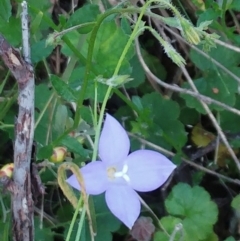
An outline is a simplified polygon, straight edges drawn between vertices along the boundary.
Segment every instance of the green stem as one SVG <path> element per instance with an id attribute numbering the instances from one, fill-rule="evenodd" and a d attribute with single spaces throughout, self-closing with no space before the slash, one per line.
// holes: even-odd
<path id="1" fill-rule="evenodd" d="M 80 207 L 81 209 L 82 203 L 82 196 L 79 200 L 76 208 L 72 219 L 71 222 L 69 229 L 67 234 L 66 241 L 69 241 L 71 236 L 71 234 L 73 230 L 74 225 L 76 222 L 77 216 L 79 212 Z M 82 214 L 81 217 L 82 219 Z"/>
<path id="2" fill-rule="evenodd" d="M 141 12 L 139 16 L 135 26 L 125 47 L 120 57 L 114 72 L 113 76 L 114 76 L 118 75 L 119 71 L 128 51 L 140 27 L 142 18 L 147 8 L 150 3 L 148 2 L 141 8 Z M 98 126 L 97 126 L 95 138 L 94 145 L 92 160 L 93 161 L 95 161 L 97 158 L 98 146 L 101 129 L 102 124 L 103 120 L 104 113 L 106 108 L 106 105 L 110 95 L 111 95 L 112 88 L 113 87 L 109 86 L 106 93 L 102 104 L 100 113 L 99 117 Z"/>
<path id="3" fill-rule="evenodd" d="M 81 232 L 82 230 L 83 224 L 85 217 L 86 212 L 85 208 L 83 208 L 80 219 L 77 232 L 76 236 L 75 241 L 79 241 L 81 236 Z"/>

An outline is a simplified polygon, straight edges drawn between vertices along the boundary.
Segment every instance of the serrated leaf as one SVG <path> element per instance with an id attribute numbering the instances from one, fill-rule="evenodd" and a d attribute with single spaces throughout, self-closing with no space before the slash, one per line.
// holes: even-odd
<path id="1" fill-rule="evenodd" d="M 78 25 L 85 23 L 91 22 L 95 22 L 97 18 L 97 17 L 100 13 L 99 7 L 98 5 L 90 4 L 86 4 L 80 8 L 71 15 L 67 23 L 66 27 L 70 27 Z M 85 34 L 91 31 L 93 27 L 93 26 L 89 27 L 85 27 L 78 29 L 78 32 L 84 34 Z"/>
<path id="2" fill-rule="evenodd" d="M 10 0 L 1 0 L 0 3 L 0 18 L 2 18 L 1 22 L 2 21 L 8 22 L 9 19 L 11 15 L 11 9 L 12 9 Z"/>
<path id="3" fill-rule="evenodd" d="M 163 132 L 162 134 L 158 133 L 158 140 L 160 134 L 164 140 L 178 150 L 180 150 L 182 146 L 186 143 L 187 139 L 187 134 L 183 125 L 178 119 L 180 114 L 180 109 L 178 104 L 172 100 L 168 99 L 165 99 L 156 93 L 146 94 L 142 99 L 142 103 L 143 107 L 149 111 L 148 120 L 150 117 L 150 121 L 156 125 L 154 131 L 157 135 L 156 130 Z"/>
<path id="4" fill-rule="evenodd" d="M 54 75 L 51 75 L 50 79 L 52 84 L 54 88 L 58 94 L 60 96 L 64 99 L 70 102 L 76 102 L 77 98 L 76 97 L 76 91 L 70 88 L 68 84 L 66 84 L 63 80 L 58 77 Z"/>
<path id="5" fill-rule="evenodd" d="M 173 188 L 172 191 L 166 200 L 165 205 L 168 212 L 172 215 L 181 216 L 183 220 L 182 224 L 183 224 L 184 229 L 188 236 L 197 238 L 195 239 L 199 240 L 207 238 L 207 236 L 211 234 L 213 226 L 217 220 L 218 211 L 217 207 L 215 203 L 211 201 L 209 193 L 205 191 L 201 186 L 190 187 L 189 185 L 180 183 Z"/>
<path id="6" fill-rule="evenodd" d="M 154 234 L 154 241 L 169 241 L 169 235 L 171 235 L 176 227 L 178 225 L 182 223 L 182 220 L 179 218 L 171 216 L 167 216 L 165 217 L 164 217 L 159 221 L 164 228 L 167 233 L 163 232 L 164 231 L 159 231 Z M 172 240 L 175 241 L 179 240 L 182 235 L 182 232 L 178 232 L 175 236 L 175 239 Z"/>

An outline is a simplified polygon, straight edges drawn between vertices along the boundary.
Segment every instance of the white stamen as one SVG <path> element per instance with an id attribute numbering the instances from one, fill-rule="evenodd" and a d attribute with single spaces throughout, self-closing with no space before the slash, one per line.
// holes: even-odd
<path id="1" fill-rule="evenodd" d="M 123 171 L 117 172 L 114 173 L 114 177 L 118 178 L 116 177 L 123 177 L 128 183 L 130 180 L 130 179 L 128 175 L 127 176 L 128 167 L 125 163 L 122 170 Z"/>
<path id="2" fill-rule="evenodd" d="M 126 181 L 126 182 L 130 182 L 130 179 L 128 175 L 124 174 L 123 177 Z"/>
<path id="3" fill-rule="evenodd" d="M 128 170 L 128 165 L 124 164 L 122 172 L 126 174 Z"/>

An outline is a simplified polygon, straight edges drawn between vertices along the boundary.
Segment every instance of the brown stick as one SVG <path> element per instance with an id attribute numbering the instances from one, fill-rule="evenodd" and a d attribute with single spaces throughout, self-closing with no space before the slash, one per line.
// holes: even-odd
<path id="1" fill-rule="evenodd" d="M 26 23 L 27 11 L 26 1 L 22 3 L 23 11 L 22 23 L 23 39 L 23 52 L 24 58 L 22 58 L 20 52 L 11 46 L 0 33 L 0 55 L 4 62 L 11 72 L 17 81 L 19 89 L 18 101 L 19 107 L 18 115 L 15 121 L 15 132 L 14 155 L 14 169 L 13 182 L 10 189 L 12 193 L 12 208 L 13 230 L 13 241 L 34 241 L 34 230 L 33 219 L 34 207 L 31 190 L 31 176 L 30 172 L 31 158 L 34 130 L 34 75 L 29 56 L 28 32 L 28 27 Z M 24 45 L 27 46 L 28 50 L 24 49 Z"/>

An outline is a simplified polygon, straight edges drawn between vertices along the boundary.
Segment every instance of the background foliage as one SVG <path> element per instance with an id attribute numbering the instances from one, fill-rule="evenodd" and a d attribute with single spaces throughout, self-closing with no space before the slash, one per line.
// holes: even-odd
<path id="1" fill-rule="evenodd" d="M 168 156 L 178 167 L 164 187 L 151 193 L 140 194 L 153 213 L 143 209 L 138 223 L 129 231 L 109 212 L 102 195 L 91 197 L 92 209 L 94 206 L 95 227 L 97 231 L 96 241 L 129 240 L 147 241 L 178 240 L 212 241 L 219 240 L 233 241 L 239 239 L 239 169 L 236 161 L 239 157 L 240 105 L 239 89 L 240 77 L 240 27 L 239 23 L 240 1 L 236 0 L 190 0 L 184 1 L 180 0 L 152 2 L 145 12 L 141 22 L 137 23 L 145 2 L 126 1 L 120 2 L 107 0 L 88 2 L 78 0 L 72 1 L 28 0 L 31 38 L 31 54 L 36 77 L 35 119 L 36 161 L 39 165 L 40 178 L 46 187 L 46 195 L 35 202 L 35 240 L 75 240 L 81 222 L 81 240 L 90 240 L 88 222 L 78 217 L 74 225 L 69 239 L 68 232 L 74 212 L 73 208 L 63 195 L 57 183 L 57 169 L 62 159 L 53 164 L 50 158 L 55 147 L 64 146 L 68 152 L 63 161 L 71 161 L 79 166 L 92 159 L 94 138 L 97 130 L 97 121 L 101 108 L 116 117 L 131 135 L 132 151 L 141 148 L 154 149 Z M 13 161 L 14 118 L 17 114 L 17 84 L 1 61 L 0 66 L 0 164 L 4 165 Z M 20 21 L 21 1 L 0 0 L 0 32 L 16 49 L 21 47 L 21 26 Z M 3 187 L 0 196 L 0 240 L 11 240 L 10 197 Z M 143 216 L 152 217 L 145 222 L 140 222 Z M 143 232 L 149 229 L 153 225 L 153 232 Z M 120 58 L 126 49 L 124 59 Z M 221 136 L 226 136 L 225 144 Z"/>

